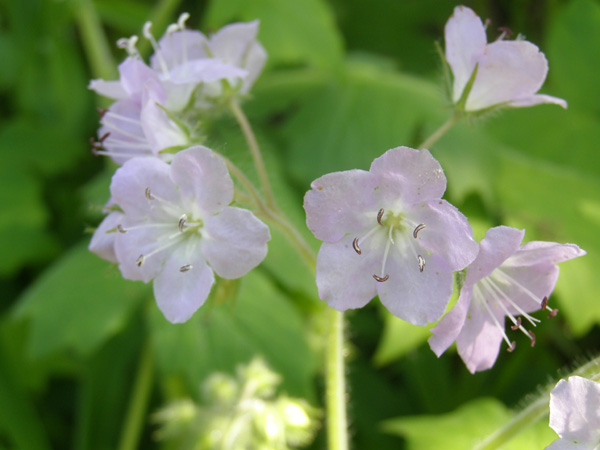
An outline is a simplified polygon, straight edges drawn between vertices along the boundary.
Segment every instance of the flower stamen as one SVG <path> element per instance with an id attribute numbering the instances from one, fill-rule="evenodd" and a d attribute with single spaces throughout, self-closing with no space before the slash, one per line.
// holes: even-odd
<path id="1" fill-rule="evenodd" d="M 509 348 L 506 350 L 511 353 L 516 347 L 516 341 L 511 342 L 506 334 L 503 326 L 501 326 L 491 309 L 481 291 L 479 284 L 475 284 L 473 288 L 475 294 L 479 301 L 479 303 L 483 305 L 489 315 L 496 326 L 500 330 L 503 339 L 507 344 Z"/>
<path id="2" fill-rule="evenodd" d="M 184 273 L 192 269 L 194 267 L 191 264 L 188 264 L 181 266 L 179 269 L 180 272 Z"/>
<path id="3" fill-rule="evenodd" d="M 188 218 L 187 215 L 188 214 L 183 214 L 180 218 L 178 224 L 178 228 L 180 232 L 182 232 L 184 231 L 184 227 Z"/>
<path id="4" fill-rule="evenodd" d="M 353 240 L 353 244 L 352 244 L 355 251 L 359 256 L 360 254 L 361 256 L 362 252 L 359 246 L 358 242 L 359 238 L 357 237 Z"/>
<path id="5" fill-rule="evenodd" d="M 424 259 L 419 253 L 418 258 L 419 269 L 421 273 L 423 272 L 426 264 Z"/>
<path id="6" fill-rule="evenodd" d="M 425 228 L 426 228 L 426 225 L 422 223 L 421 223 L 414 228 L 413 232 L 413 236 L 416 240 L 418 236 L 418 234 L 419 232 Z"/>
<path id="7" fill-rule="evenodd" d="M 374 274 L 373 273 L 373 277 L 376 281 L 380 282 L 384 282 L 388 280 L 389 279 L 389 275 L 386 274 L 384 277 L 379 277 L 378 275 Z"/>
<path id="8" fill-rule="evenodd" d="M 384 214 L 384 210 L 385 209 L 381 208 L 378 213 L 377 216 L 377 221 L 379 225 L 384 226 L 384 225 L 381 220 Z"/>
<path id="9" fill-rule="evenodd" d="M 165 78 L 169 79 L 170 77 L 168 66 L 163 56 L 159 46 L 151 32 L 152 22 L 148 21 L 143 25 L 143 34 L 146 39 L 150 42 L 155 52 L 157 59 Z"/>

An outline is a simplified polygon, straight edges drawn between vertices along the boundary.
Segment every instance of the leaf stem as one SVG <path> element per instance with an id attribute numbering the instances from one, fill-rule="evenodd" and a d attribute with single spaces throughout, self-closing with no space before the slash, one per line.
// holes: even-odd
<path id="1" fill-rule="evenodd" d="M 120 450 L 134 450 L 138 448 L 140 437 L 144 424 L 144 420 L 153 382 L 153 367 L 154 363 L 153 350 L 148 339 L 141 353 L 138 369 L 134 383 L 133 389 L 118 448 Z"/>
<path id="2" fill-rule="evenodd" d="M 513 438 L 523 430 L 532 425 L 549 413 L 550 391 L 554 388 L 555 382 L 546 386 L 542 393 L 528 406 L 514 417 L 506 424 L 487 437 L 481 442 L 472 449 L 474 450 L 494 450 L 499 448 Z M 600 381 L 600 357 L 597 357 L 568 375 L 569 376 L 575 375 L 590 379 L 594 381 Z"/>
<path id="3" fill-rule="evenodd" d="M 251 153 L 261 186 L 265 195 L 267 204 L 271 209 L 276 209 L 276 204 L 272 189 L 270 185 L 265 165 L 260 150 L 259 146 L 251 126 L 246 116 L 236 100 L 233 97 L 229 104 L 230 110 L 231 110 L 243 133 Z"/>
<path id="4" fill-rule="evenodd" d="M 77 25 L 81 36 L 87 59 L 90 65 L 93 76 L 108 80 L 116 77 L 116 64 L 112 55 L 108 41 L 103 30 L 102 25 L 91 0 L 79 0 L 75 5 L 74 9 Z"/>
<path id="5" fill-rule="evenodd" d="M 448 131 L 462 118 L 462 114 L 456 111 L 446 122 L 431 135 L 420 145 L 417 147 L 420 149 L 429 149 Z"/>
<path id="6" fill-rule="evenodd" d="M 326 400 L 327 422 L 328 450 L 348 450 L 348 442 L 346 408 L 346 400 L 344 360 L 344 320 L 343 313 L 331 308 L 328 309 L 329 317 L 329 324 L 326 369 Z"/>

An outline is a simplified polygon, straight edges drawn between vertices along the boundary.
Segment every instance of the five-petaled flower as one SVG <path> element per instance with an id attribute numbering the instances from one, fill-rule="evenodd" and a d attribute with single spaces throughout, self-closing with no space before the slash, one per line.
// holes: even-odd
<path id="1" fill-rule="evenodd" d="M 600 383 L 577 376 L 572 376 L 565 380 L 560 380 L 550 394 L 550 427 L 561 437 L 545 448 L 545 450 L 597 450 L 600 446 Z"/>
<path id="2" fill-rule="evenodd" d="M 540 321 L 528 314 L 541 309 L 547 309 L 551 318 L 558 310 L 547 307 L 548 298 L 553 290 L 559 274 L 558 263 L 586 254 L 577 245 L 534 241 L 521 246 L 525 231 L 503 226 L 489 229 L 480 245 L 480 249 L 476 259 L 468 268 L 457 304 L 442 319 L 432 331 L 434 335 L 428 340 L 432 350 L 439 356 L 456 340 L 459 354 L 471 373 L 491 368 L 498 355 L 502 340 L 507 343 L 509 351 L 514 350 L 516 343 L 509 339 L 504 329 L 504 318 L 508 317 L 512 324 L 511 329 L 521 331 L 531 339 L 531 344 L 535 345 L 535 335 L 522 324 L 521 316 L 533 326 Z"/>
<path id="3" fill-rule="evenodd" d="M 270 238 L 268 227 L 247 210 L 229 206 L 233 199 L 233 184 L 223 160 L 208 148 L 197 146 L 177 153 L 170 165 L 156 158 L 134 158 L 129 160 L 115 173 L 110 187 L 113 201 L 124 211 L 114 233 L 114 250 L 123 277 L 130 280 L 154 281 L 154 293 L 158 306 L 168 320 L 175 323 L 186 321 L 205 301 L 214 282 L 213 269 L 220 277 L 231 279 L 242 277 L 263 260 L 267 252 L 267 242 Z M 115 216 L 109 216 L 114 223 Z"/>
<path id="4" fill-rule="evenodd" d="M 384 305 L 395 315 L 416 325 L 423 325 L 437 320 L 443 313 L 452 293 L 453 272 L 464 268 L 476 257 L 478 246 L 472 238 L 472 231 L 465 217 L 453 206 L 441 198 L 446 188 L 446 179 L 440 165 L 427 150 L 418 151 L 403 146 L 389 151 L 372 162 L 370 171 L 354 170 L 327 174 L 311 183 L 312 190 L 306 194 L 304 206 L 307 214 L 307 225 L 317 238 L 324 241 L 318 254 L 316 280 L 320 297 L 332 307 L 341 311 L 364 306 L 377 294 Z"/>
<path id="5" fill-rule="evenodd" d="M 452 97 L 452 101 L 468 112 L 484 110 L 494 107 L 525 107 L 545 103 L 554 103 L 566 108 L 567 104 L 564 100 L 546 95 L 536 94 L 545 80 L 548 70 L 548 63 L 543 53 L 532 43 L 522 40 L 507 41 L 500 38 L 493 43 L 487 44 L 486 30 L 480 18 L 470 9 L 464 6 L 457 6 L 445 27 L 445 56 L 454 76 Z"/>

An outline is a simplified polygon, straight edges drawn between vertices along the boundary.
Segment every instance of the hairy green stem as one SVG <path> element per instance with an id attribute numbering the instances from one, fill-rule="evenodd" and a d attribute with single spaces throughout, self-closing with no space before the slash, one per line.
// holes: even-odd
<path id="1" fill-rule="evenodd" d="M 462 115 L 456 111 L 448 120 L 422 143 L 418 148 L 421 149 L 429 149 L 448 131 L 461 119 Z"/>
<path id="2" fill-rule="evenodd" d="M 246 116 L 236 100 L 232 99 L 229 103 L 229 107 L 237 121 L 244 135 L 251 153 L 258 176 L 260 183 L 265 195 L 267 204 L 271 209 L 276 209 L 276 204 L 272 189 L 270 185 L 266 169 L 260 150 L 259 146 L 251 126 Z"/>
<path id="3" fill-rule="evenodd" d="M 549 411 L 550 392 L 556 384 L 554 383 L 547 386 L 539 396 L 523 410 L 512 418 L 508 423 L 494 432 L 472 449 L 475 450 L 493 450 L 498 449 L 513 438 L 523 430 L 534 424 L 539 420 L 548 415 Z M 600 381 L 600 357 L 597 357 L 568 375 L 569 376 L 575 375 L 590 379 L 594 381 Z"/>
<path id="4" fill-rule="evenodd" d="M 344 364 L 344 320 L 343 313 L 330 308 L 328 309 L 329 319 L 329 324 L 326 369 L 326 401 L 328 450 L 348 450 L 348 445 L 347 421 L 346 412 L 346 398 Z"/>
<path id="5" fill-rule="evenodd" d="M 139 448 L 139 441 L 144 425 L 148 403 L 153 381 L 153 367 L 154 363 L 153 350 L 148 340 L 142 351 L 130 401 L 119 443 L 118 450 L 134 450 Z"/>
<path id="6" fill-rule="evenodd" d="M 116 64 L 113 57 L 101 23 L 91 0 L 78 0 L 75 4 L 74 9 L 77 25 L 91 70 L 94 77 L 106 79 L 114 79 L 116 76 Z"/>

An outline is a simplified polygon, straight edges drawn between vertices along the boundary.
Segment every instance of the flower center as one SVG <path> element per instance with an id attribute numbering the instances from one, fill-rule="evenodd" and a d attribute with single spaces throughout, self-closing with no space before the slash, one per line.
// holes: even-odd
<path id="1" fill-rule="evenodd" d="M 415 241 L 418 237 L 419 232 L 425 228 L 426 224 L 416 224 L 407 218 L 404 214 L 400 213 L 389 212 L 386 214 L 385 210 L 381 207 L 376 216 L 377 225 L 372 228 L 362 237 L 356 237 L 353 241 L 353 249 L 359 255 L 363 254 L 359 244 L 365 242 L 373 236 L 376 232 L 385 230 L 386 234 L 386 241 L 383 254 L 380 274 L 373 274 L 373 278 L 378 282 L 386 282 L 389 278 L 389 274 L 386 273 L 386 265 L 391 245 L 396 244 L 394 237 L 399 237 L 398 246 L 401 241 L 405 243 L 404 249 L 408 248 L 413 253 L 418 265 L 420 272 L 423 272 L 425 267 L 425 260 L 421 254 L 417 251 L 418 249 L 410 238 L 406 239 L 402 239 L 407 229 L 412 229 L 412 236 Z"/>
<path id="2" fill-rule="evenodd" d="M 501 331 L 503 339 L 508 345 L 508 351 L 511 352 L 516 348 L 516 342 L 509 339 L 504 329 L 504 325 L 500 323 L 492 310 L 492 306 L 498 306 L 513 324 L 510 329 L 514 331 L 519 330 L 529 338 L 533 347 L 537 341 L 534 332 L 523 327 L 522 316 L 534 327 L 541 321 L 526 313 L 523 308 L 510 298 L 509 294 L 510 290 L 515 288 L 540 306 L 542 310 L 549 310 L 549 318 L 556 316 L 559 310 L 548 307 L 548 297 L 546 296 L 541 299 L 533 293 L 526 287 L 505 272 L 501 268 L 497 268 L 488 276 L 482 279 L 475 284 L 473 290 L 474 296 L 485 309 L 497 328 Z M 514 316 L 519 313 L 519 317 Z"/>

